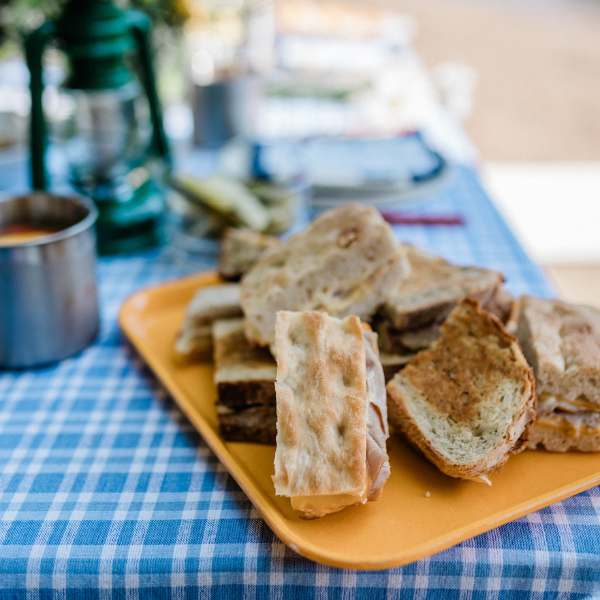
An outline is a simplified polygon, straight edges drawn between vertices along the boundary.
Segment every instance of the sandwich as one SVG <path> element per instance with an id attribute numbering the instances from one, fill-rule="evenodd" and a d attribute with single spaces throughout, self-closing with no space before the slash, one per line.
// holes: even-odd
<path id="1" fill-rule="evenodd" d="M 515 318 L 516 324 L 516 333 L 526 358 L 532 367 L 536 378 L 538 393 L 537 419 L 531 430 L 529 444 L 530 449 L 542 448 L 557 452 L 574 451 L 591 452 L 600 450 L 600 311 L 591 307 L 576 305 L 560 301 L 523 296 L 518 300 Z"/>
<path id="2" fill-rule="evenodd" d="M 282 245 L 277 237 L 260 233 L 247 229 L 227 228 L 221 241 L 218 269 L 219 275 L 225 280 L 237 281 L 250 269 L 267 250 Z"/>
<path id="3" fill-rule="evenodd" d="M 245 337 L 243 327 L 243 318 L 214 321 L 212 328 L 214 341 L 214 379 L 217 390 L 216 406 L 221 438 L 228 441 L 275 444 L 276 434 L 276 407 L 275 384 L 277 366 L 268 349 L 250 346 Z"/>
<path id="4" fill-rule="evenodd" d="M 175 350 L 182 357 L 189 361 L 210 359 L 212 351 L 212 324 L 215 320 L 242 316 L 242 311 L 239 300 L 239 284 L 223 284 L 212 286 L 202 287 L 196 293 L 186 309 L 185 318 L 175 342 Z"/>
<path id="5" fill-rule="evenodd" d="M 375 208 L 358 204 L 345 204 L 320 214 L 303 232 L 292 237 L 281 247 L 268 250 L 242 279 L 240 298 L 245 317 L 245 332 L 251 344 L 274 347 L 276 312 L 283 310 L 294 311 L 317 310 L 341 318 L 353 314 L 367 321 L 392 292 L 397 289 L 408 273 L 408 265 L 405 258 L 406 250 L 398 244 L 390 227 Z"/>
<path id="6" fill-rule="evenodd" d="M 277 441 L 274 482 L 277 495 L 290 497 L 292 508 L 303 513 L 301 518 L 312 519 L 341 510 L 348 506 L 378 499 L 390 472 L 386 446 L 388 431 L 383 373 L 377 357 L 376 335 L 371 332 L 363 332 L 359 317 L 351 316 L 341 320 L 320 312 L 282 312 L 278 313 L 276 325 L 277 367 L 276 393 L 277 399 Z"/>
<path id="7" fill-rule="evenodd" d="M 440 327 L 440 335 L 430 348 L 421 352 L 387 384 L 389 423 L 404 435 L 411 444 L 444 473 L 453 477 L 490 483 L 488 476 L 504 464 L 509 458 L 525 449 L 530 429 L 536 415 L 536 393 L 533 372 L 527 363 L 516 339 L 507 333 L 503 325 L 495 316 L 481 308 L 477 300 L 463 299 Z"/>
<path id="8" fill-rule="evenodd" d="M 388 355 L 406 356 L 410 358 L 417 352 L 430 346 L 438 338 L 440 326 L 454 307 L 465 297 L 477 298 L 484 308 L 491 311 L 504 321 L 508 318 L 513 304 L 512 295 L 501 286 L 504 279 L 502 274 L 487 269 L 452 265 L 442 258 L 411 246 L 407 246 L 407 257 L 410 264 L 410 274 L 380 308 L 373 325 L 379 336 L 380 351 Z"/>

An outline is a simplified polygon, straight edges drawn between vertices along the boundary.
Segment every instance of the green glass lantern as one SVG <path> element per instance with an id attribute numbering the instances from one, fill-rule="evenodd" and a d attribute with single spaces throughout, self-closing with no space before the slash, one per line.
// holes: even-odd
<path id="1" fill-rule="evenodd" d="M 31 77 L 31 174 L 33 189 L 46 190 L 48 185 L 45 157 L 47 134 L 63 148 L 70 165 L 72 183 L 79 192 L 92 198 L 99 209 L 97 227 L 99 251 L 104 254 L 128 252 L 155 245 L 161 240 L 165 203 L 160 183 L 169 166 L 169 152 L 156 91 L 150 51 L 149 20 L 143 13 L 133 10 L 123 11 L 110 0 L 68 0 L 57 21 L 45 23 L 25 38 L 27 62 Z M 43 104 L 42 58 L 45 48 L 54 42 L 67 58 L 69 72 L 54 103 L 59 106 L 47 129 Z"/>

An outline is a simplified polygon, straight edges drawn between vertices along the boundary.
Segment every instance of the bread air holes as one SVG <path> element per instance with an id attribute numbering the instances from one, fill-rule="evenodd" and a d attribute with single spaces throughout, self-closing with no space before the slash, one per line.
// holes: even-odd
<path id="1" fill-rule="evenodd" d="M 340 445 L 343 445 L 346 428 L 346 424 L 343 422 L 339 422 L 337 425 L 337 429 L 339 440 Z"/>

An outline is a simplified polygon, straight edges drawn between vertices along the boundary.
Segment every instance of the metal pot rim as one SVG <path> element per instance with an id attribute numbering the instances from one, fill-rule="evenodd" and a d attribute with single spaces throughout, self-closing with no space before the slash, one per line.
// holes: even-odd
<path id="1" fill-rule="evenodd" d="M 4 245 L 0 246 L 0 250 L 45 245 L 73 237 L 93 226 L 98 217 L 98 210 L 92 201 L 80 195 L 76 194 L 69 195 L 59 194 L 43 191 L 32 191 L 23 193 L 4 193 L 0 194 L 0 203 L 16 200 L 25 197 L 35 195 L 44 195 L 69 200 L 82 205 L 89 213 L 80 221 L 59 231 L 34 238 L 30 241 Z"/>

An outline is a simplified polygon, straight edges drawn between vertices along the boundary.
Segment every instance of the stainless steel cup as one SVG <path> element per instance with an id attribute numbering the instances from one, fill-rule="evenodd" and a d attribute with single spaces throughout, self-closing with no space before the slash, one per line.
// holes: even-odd
<path id="1" fill-rule="evenodd" d="M 93 204 L 80 197 L 67 197 L 35 192 L 24 196 L 0 198 L 0 225 L 27 224 L 57 228 L 58 232 L 31 239 L 26 243 L 0 247 L 0 368 L 22 368 L 35 366 L 60 360 L 81 351 L 93 341 L 98 333 L 99 319 L 96 283 L 96 239 L 93 225 L 97 218 L 97 211 Z"/>

